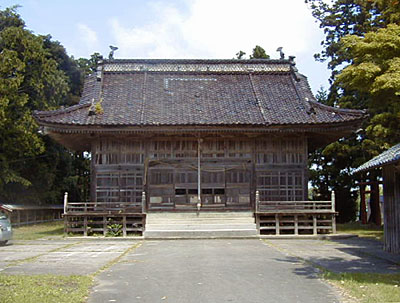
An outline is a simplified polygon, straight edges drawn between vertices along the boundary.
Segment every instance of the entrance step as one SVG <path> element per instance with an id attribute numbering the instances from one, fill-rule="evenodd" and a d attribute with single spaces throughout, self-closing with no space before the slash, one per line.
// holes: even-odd
<path id="1" fill-rule="evenodd" d="M 242 238 L 255 237 L 258 235 L 254 218 L 253 213 L 249 212 L 186 212 L 160 213 L 147 213 L 146 228 L 144 234 L 145 239 L 173 239 L 180 238 L 184 239 L 195 238 Z"/>

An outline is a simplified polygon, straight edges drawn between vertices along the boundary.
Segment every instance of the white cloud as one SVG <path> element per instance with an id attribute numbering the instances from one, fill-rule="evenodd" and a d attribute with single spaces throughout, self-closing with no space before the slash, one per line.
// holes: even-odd
<path id="1" fill-rule="evenodd" d="M 115 57 L 124 58 L 233 58 L 236 52 L 242 50 L 250 54 L 255 45 L 261 45 L 272 58 L 278 58 L 277 47 L 282 46 L 286 55 L 295 55 L 299 61 L 312 62 L 312 54 L 318 52 L 323 35 L 314 20 L 309 9 L 303 1 L 295 0 L 197 0 L 188 0 L 189 12 L 184 12 L 175 7 L 162 2 L 153 2 L 150 6 L 154 21 L 142 26 L 123 24 L 116 18 L 110 20 L 112 34 L 119 49 Z"/>
<path id="2" fill-rule="evenodd" d="M 79 23 L 75 26 L 77 26 L 79 42 L 83 44 L 84 45 L 86 49 L 93 51 L 93 49 L 97 49 L 99 45 L 99 40 L 96 32 L 87 25 L 82 23 Z"/>
<path id="3" fill-rule="evenodd" d="M 151 6 L 156 17 L 154 22 L 141 27 L 133 26 L 123 26 L 116 17 L 110 21 L 116 44 L 120 46 L 120 56 L 173 57 L 210 57 L 227 58 L 231 57 L 239 50 L 245 50 L 249 53 L 256 44 L 263 46 L 271 54 L 275 55 L 275 51 L 278 46 L 283 46 L 286 52 L 293 54 L 307 52 L 313 42 L 313 37 L 317 36 L 317 44 L 321 38 L 317 26 L 314 22 L 310 12 L 303 1 L 293 0 L 268 1 L 264 0 L 248 0 L 244 2 L 237 0 L 195 0 L 190 2 L 190 13 L 185 15 L 175 8 L 162 3 L 156 3 Z"/>

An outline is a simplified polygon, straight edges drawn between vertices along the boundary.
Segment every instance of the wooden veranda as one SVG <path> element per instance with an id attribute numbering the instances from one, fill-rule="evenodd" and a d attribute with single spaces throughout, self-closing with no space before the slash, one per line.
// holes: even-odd
<path id="1" fill-rule="evenodd" d="M 80 234 L 84 236 L 122 236 L 124 237 L 133 235 L 138 236 L 142 236 L 146 228 L 146 216 L 147 210 L 145 192 L 142 193 L 142 203 L 122 202 L 68 202 L 65 195 L 64 206 L 65 234 Z M 256 199 L 254 211 L 254 218 L 259 235 L 314 235 L 332 233 L 336 233 L 336 223 L 335 198 L 333 192 L 331 201 L 260 201 L 260 196 L 258 190 L 255 195 Z M 192 207 L 185 210 L 188 212 L 200 212 L 215 211 L 215 208 L 206 208 L 196 210 Z M 227 219 L 230 213 L 224 209 Z"/>

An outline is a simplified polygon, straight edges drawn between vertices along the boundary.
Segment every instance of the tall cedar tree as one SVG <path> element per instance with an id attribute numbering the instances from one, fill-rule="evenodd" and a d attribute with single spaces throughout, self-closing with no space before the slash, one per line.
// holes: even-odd
<path id="1" fill-rule="evenodd" d="M 0 199 L 5 202 L 12 203 L 55 203 L 61 201 L 63 192 L 70 190 L 76 199 L 85 199 L 87 185 L 77 190 L 79 183 L 86 184 L 88 177 L 88 160 L 81 154 L 72 154 L 50 139 L 39 134 L 37 126 L 32 116 L 33 110 L 44 110 L 56 108 L 61 105 L 69 105 L 77 103 L 82 87 L 82 78 L 81 73 L 75 61 L 67 56 L 65 49 L 57 42 L 51 41 L 51 36 L 36 36 L 26 29 L 23 21 L 16 11 L 16 6 L 0 11 Z"/>
<path id="2" fill-rule="evenodd" d="M 353 169 L 389 147 L 400 140 L 398 134 L 399 124 L 398 97 L 396 84 L 398 72 L 396 65 L 399 49 L 394 28 L 390 24 L 400 22 L 400 9 L 397 0 L 336 0 L 331 3 L 319 0 L 307 0 L 313 15 L 320 23 L 320 27 L 324 29 L 325 39 L 321 44 L 324 51 L 314 56 L 318 61 L 328 61 L 328 66 L 332 71 L 329 92 L 324 100 L 320 100 L 329 105 L 347 108 L 367 109 L 370 116 L 357 134 L 340 140 L 314 152 L 311 156 L 313 160 L 311 167 L 311 181 L 316 187 L 316 198 L 328 199 L 328 190 L 332 189 L 336 190 L 339 215 L 339 221 L 348 221 L 355 218 L 356 180 L 362 176 L 350 174 Z M 374 171 L 366 176 L 372 181 L 380 177 L 378 172 Z M 396 80 L 384 87 L 383 82 L 391 77 Z"/>

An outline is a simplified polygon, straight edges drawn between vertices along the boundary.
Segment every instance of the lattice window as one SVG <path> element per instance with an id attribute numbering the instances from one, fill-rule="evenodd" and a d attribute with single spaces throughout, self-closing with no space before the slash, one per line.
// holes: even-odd
<path id="1" fill-rule="evenodd" d="M 96 193 L 98 202 L 140 202 L 143 188 L 143 175 L 141 171 L 134 172 L 120 172 L 98 173 L 96 175 Z"/>
<path id="2" fill-rule="evenodd" d="M 252 145 L 250 141 L 236 140 L 228 140 L 227 143 L 228 152 L 228 156 L 232 158 L 251 158 L 252 152 Z"/>
<path id="3" fill-rule="evenodd" d="M 256 144 L 256 163 L 259 164 L 269 164 L 280 163 L 279 158 L 278 156 L 281 151 L 281 144 L 280 140 L 274 139 L 276 140 L 258 140 Z"/>
<path id="4" fill-rule="evenodd" d="M 256 146 L 256 163 L 259 164 L 304 164 L 306 160 L 306 149 L 305 140 L 302 138 L 292 138 L 288 139 L 281 139 L 263 140 L 257 141 Z"/>
<path id="5" fill-rule="evenodd" d="M 281 172 L 278 171 L 274 172 L 257 172 L 257 189 L 260 194 L 260 199 L 263 201 L 285 201 L 304 200 L 304 176 L 301 171 L 293 172 Z"/>
<path id="6" fill-rule="evenodd" d="M 202 171 L 201 175 L 201 179 L 202 183 L 210 184 L 223 183 L 225 182 L 224 174 L 223 170 L 222 172 L 212 172 Z"/>
<path id="7" fill-rule="evenodd" d="M 196 183 L 197 185 L 197 172 L 176 172 L 175 175 L 175 183 L 180 184 L 191 184 Z"/>
<path id="8" fill-rule="evenodd" d="M 150 157 L 158 159 L 171 158 L 173 153 L 172 150 L 173 145 L 171 141 L 167 140 L 159 140 L 155 141 L 151 141 L 150 153 Z"/>
<path id="9" fill-rule="evenodd" d="M 95 147 L 95 163 L 98 165 L 126 164 L 142 164 L 144 161 L 144 150 L 143 143 L 139 141 L 128 141 L 124 142 L 104 139 L 98 142 Z"/>
<path id="10" fill-rule="evenodd" d="M 282 163 L 293 164 L 297 164 L 304 163 L 306 159 L 305 154 L 306 154 L 305 145 L 305 141 L 301 139 L 290 139 L 285 140 L 282 140 Z"/>
<path id="11" fill-rule="evenodd" d="M 207 158 L 220 158 L 225 156 L 225 144 L 224 140 L 210 139 L 208 139 L 203 142 L 201 146 L 202 152 L 202 157 Z"/>
<path id="12" fill-rule="evenodd" d="M 197 153 L 198 145 L 197 141 L 193 140 L 183 140 L 179 141 L 175 141 L 174 144 L 174 157 L 177 158 L 185 158 L 190 157 L 188 158 L 193 158 L 197 157 Z"/>
<path id="13" fill-rule="evenodd" d="M 153 185 L 160 185 L 173 184 L 173 172 L 170 170 L 151 170 L 150 173 L 150 184 Z"/>
<path id="14" fill-rule="evenodd" d="M 227 171 L 226 176 L 226 182 L 235 184 L 238 183 L 249 183 L 250 181 L 250 173 L 249 171 L 239 170 L 230 170 L 232 171 Z"/>

